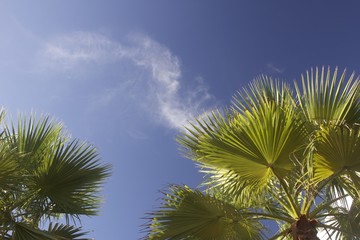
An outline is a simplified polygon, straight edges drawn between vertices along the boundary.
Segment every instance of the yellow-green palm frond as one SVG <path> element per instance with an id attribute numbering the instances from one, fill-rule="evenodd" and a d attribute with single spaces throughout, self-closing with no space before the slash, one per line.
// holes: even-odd
<path id="1" fill-rule="evenodd" d="M 347 78 L 345 69 L 342 74 L 338 78 L 338 68 L 333 73 L 329 67 L 326 71 L 323 66 L 320 71 L 318 68 L 313 69 L 309 72 L 306 73 L 306 76 L 302 75 L 302 91 L 300 91 L 299 87 L 296 85 L 298 103 L 300 107 L 309 121 L 316 125 L 332 122 L 335 123 L 343 123 L 345 122 L 349 124 L 357 123 L 359 119 L 359 103 L 358 99 L 359 95 L 360 85 L 359 79 L 354 80 L 354 73 Z"/>
<path id="2" fill-rule="evenodd" d="M 248 88 L 244 88 L 243 90 L 238 92 L 233 98 L 233 106 L 238 112 L 243 113 L 247 111 L 258 111 L 257 107 L 265 103 L 273 102 L 278 106 L 282 108 L 294 107 L 296 104 L 295 100 L 292 95 L 292 92 L 289 85 L 284 82 L 278 81 L 280 80 L 275 80 L 270 77 L 262 75 L 254 79 L 254 81 L 249 84 Z"/>
<path id="3" fill-rule="evenodd" d="M 316 228 L 328 230 L 330 236 L 339 239 L 359 239 L 359 220 L 360 174 L 360 80 L 353 74 L 347 77 L 346 71 L 338 75 L 338 70 L 313 69 L 302 77 L 302 88 L 295 86 L 295 97 L 288 85 L 264 76 L 258 78 L 234 97 L 230 108 L 223 111 L 218 110 L 197 119 L 177 138 L 187 157 L 195 161 L 200 167 L 200 171 L 206 174 L 206 179 L 203 184 L 206 188 L 206 194 L 186 187 L 173 186 L 164 198 L 162 207 L 151 215 L 152 222 L 148 225 L 148 239 L 200 240 L 205 239 L 258 239 L 265 238 L 258 220 L 275 220 L 280 230 L 269 239 L 296 239 L 302 230 L 300 225 L 307 223 L 307 229 L 313 234 L 312 239 L 316 238 Z M 350 208 L 345 208 L 348 198 L 355 200 Z M 343 225 L 350 221 L 349 216 L 355 220 L 348 226 Z M 240 227 L 240 231 L 234 231 L 234 226 Z"/>
<path id="4" fill-rule="evenodd" d="M 164 194 L 163 203 L 159 210 L 150 215 L 151 221 L 147 229 L 148 233 L 147 239 L 166 240 L 164 239 L 179 240 L 187 239 L 206 240 L 255 239 L 264 239 L 262 231 L 264 229 L 260 222 L 249 215 L 242 214 L 244 210 L 238 209 L 228 203 L 218 199 L 208 194 L 204 194 L 197 190 L 193 190 L 185 186 L 172 186 L 169 192 Z"/>
<path id="5" fill-rule="evenodd" d="M 235 189 L 240 185 L 246 184 L 248 188 L 263 189 L 273 176 L 283 178 L 296 167 L 289 157 L 295 152 L 304 147 L 307 139 L 305 129 L 301 121 L 299 121 L 297 113 L 290 100 L 280 100 L 287 97 L 282 88 L 274 87 L 274 83 L 270 81 L 251 85 L 250 92 L 245 91 L 241 96 L 245 105 L 240 105 L 242 100 L 238 98 L 231 111 L 225 116 L 218 112 L 196 121 L 198 123 L 181 136 L 178 139 L 193 160 L 200 162 L 210 175 L 215 184 L 224 183 L 228 186 L 234 186 L 233 192 L 240 192 L 241 188 Z M 267 83 L 270 90 L 274 89 L 282 92 L 270 96 L 269 92 L 258 88 L 266 87 Z M 244 106 L 254 104 L 253 109 L 245 109 Z M 232 183 L 231 179 L 235 179 L 237 183 Z"/>
<path id="6" fill-rule="evenodd" d="M 324 180 L 335 174 L 339 175 L 342 174 L 348 174 L 360 171 L 360 127 L 355 125 L 351 127 L 346 125 L 334 127 L 331 126 L 327 127 L 322 127 L 320 131 L 317 131 L 314 144 L 315 148 L 315 151 L 313 159 L 314 171 L 314 178 L 318 181 Z"/>

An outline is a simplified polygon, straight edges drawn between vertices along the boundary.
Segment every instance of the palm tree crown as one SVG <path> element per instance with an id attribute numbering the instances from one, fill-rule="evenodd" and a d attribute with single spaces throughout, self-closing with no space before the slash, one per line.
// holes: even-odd
<path id="1" fill-rule="evenodd" d="M 32 115 L 30 118 L 20 117 L 17 124 L 7 124 L 2 120 L 0 148 L 0 239 L 33 240 L 45 239 L 53 240 L 80 239 L 86 233 L 79 228 L 69 224 L 74 223 L 83 215 L 96 215 L 100 202 L 99 190 L 102 184 L 109 175 L 110 166 L 101 164 L 95 148 L 87 143 L 83 143 L 77 140 L 72 140 L 64 133 L 62 125 L 51 120 L 47 117 L 36 118 Z M 67 223 L 55 223 L 64 216 Z M 41 229 L 40 226 L 47 226 L 47 229 Z M 4 111 L 0 113 L 3 119 Z"/>
<path id="2" fill-rule="evenodd" d="M 149 215 L 150 221 L 146 227 L 147 239 L 197 240 L 264 239 L 285 239 L 302 240 L 331 239 L 360 239 L 360 160 L 360 81 L 353 74 L 347 77 L 345 70 L 342 74 L 323 67 L 312 69 L 302 76 L 301 85 L 295 84 L 293 89 L 287 84 L 266 76 L 260 76 L 247 87 L 235 95 L 230 108 L 215 111 L 191 123 L 177 139 L 181 146 L 185 155 L 200 165 L 201 172 L 205 173 L 206 179 L 202 186 L 203 191 L 192 189 L 186 186 L 171 186 L 164 194 L 162 206 Z M 278 227 L 274 230 L 265 226 L 272 220 Z"/>

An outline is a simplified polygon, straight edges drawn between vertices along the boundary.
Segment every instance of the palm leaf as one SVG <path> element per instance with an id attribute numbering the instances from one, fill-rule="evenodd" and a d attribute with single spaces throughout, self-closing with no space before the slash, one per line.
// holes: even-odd
<path id="1" fill-rule="evenodd" d="M 290 159 L 290 155 L 297 151 L 305 145 L 306 133 L 302 123 L 298 121 L 296 110 L 293 106 L 287 88 L 274 87 L 276 84 L 269 80 L 251 85 L 250 92 L 245 91 L 236 98 L 232 111 L 225 117 L 218 112 L 197 121 L 188 132 L 179 137 L 178 141 L 183 145 L 187 154 L 194 160 L 200 162 L 202 166 L 211 177 L 215 185 L 226 183 L 226 187 L 233 186 L 232 192 L 243 192 L 241 183 L 245 183 L 248 188 L 261 189 L 275 176 L 282 178 L 294 169 L 294 164 Z M 273 87 L 279 92 L 273 95 L 268 95 L 273 91 Z M 231 183 L 233 178 L 236 183 Z"/>
<path id="2" fill-rule="evenodd" d="M 89 238 L 78 238 L 81 237 L 88 233 L 87 232 L 83 232 L 82 233 L 81 228 L 77 228 L 73 226 L 56 223 L 54 225 L 50 223 L 47 232 L 48 233 L 55 236 L 57 240 L 85 240 Z"/>
<path id="3" fill-rule="evenodd" d="M 13 185 L 12 193 L 17 194 L 13 198 L 12 208 L 21 211 L 24 217 L 31 219 L 32 223 L 36 225 L 44 217 L 49 217 L 56 216 L 60 213 L 65 213 L 66 218 L 73 217 L 78 218 L 80 214 L 91 215 L 96 214 L 101 200 L 98 195 L 100 187 L 104 180 L 109 174 L 109 165 L 101 165 L 97 156 L 97 151 L 93 146 L 74 140 L 68 144 L 68 139 L 62 131 L 62 125 L 50 120 L 49 117 L 41 117 L 38 121 L 33 116 L 28 121 L 25 119 L 19 119 L 18 125 L 5 126 L 4 133 L 6 142 L 16 150 L 17 157 L 15 163 L 20 167 L 17 174 L 19 176 L 17 184 Z M 5 161 L 0 162 L 0 169 Z M 0 161 L 2 156 L 0 148 Z M 0 173 L 0 178 L 5 172 Z M 13 189 L 19 187 L 15 192 Z"/>
<path id="4" fill-rule="evenodd" d="M 324 123 L 335 122 L 346 122 L 351 124 L 359 121 L 359 104 L 358 100 L 359 94 L 359 81 L 357 78 L 354 82 L 354 73 L 346 80 L 346 71 L 343 72 L 339 78 L 338 75 L 338 68 L 332 73 L 329 67 L 325 73 L 325 67 L 322 67 L 321 71 L 317 68 L 306 73 L 306 76 L 302 75 L 302 92 L 296 84 L 297 97 L 300 107 L 308 120 L 316 125 Z"/>
<path id="5" fill-rule="evenodd" d="M 349 209 L 340 206 L 334 207 L 329 211 L 328 217 L 326 217 L 324 226 L 322 227 L 326 230 L 329 237 L 334 237 L 335 239 L 352 240 L 360 239 L 360 207 L 359 200 L 355 200 Z"/>
<path id="6" fill-rule="evenodd" d="M 23 166 L 22 168 L 31 172 L 34 169 L 38 167 L 41 163 L 42 155 L 46 155 L 49 151 L 53 151 L 52 146 L 65 137 L 62 131 L 62 124 L 54 122 L 48 116 L 40 117 L 38 120 L 33 114 L 28 120 L 20 115 L 16 126 L 13 122 L 10 126 L 5 123 L 4 129 L 4 133 L 6 140 L 12 147 L 17 149 L 18 153 L 21 157 L 16 160 Z"/>
<path id="7" fill-rule="evenodd" d="M 2 189 L 6 189 L 10 190 L 18 181 L 20 179 L 16 176 L 19 171 L 19 165 L 17 161 L 17 160 L 19 156 L 17 153 L 17 149 L 8 144 L 5 139 L 0 139 L 0 188 Z"/>
<path id="8" fill-rule="evenodd" d="M 43 164 L 37 170 L 32 180 L 32 188 L 37 190 L 40 197 L 48 200 L 48 205 L 51 209 L 51 213 L 63 213 L 71 215 L 76 215 L 81 214 L 92 215 L 96 214 L 100 201 L 98 194 L 99 189 L 105 178 L 109 176 L 109 172 L 110 166 L 100 164 L 97 155 L 96 149 L 90 145 L 74 140 L 68 144 L 60 143 L 56 148 L 54 154 L 43 159 Z"/>
<path id="9" fill-rule="evenodd" d="M 331 127 L 322 127 L 321 131 L 317 131 L 317 136 L 315 140 L 315 151 L 313 160 L 314 164 L 314 178 L 319 181 L 326 179 L 334 174 L 343 174 L 349 172 L 360 172 L 360 150 L 359 146 L 360 142 L 360 132 L 358 126 L 351 127 L 344 125 L 345 126 Z"/>
<path id="10" fill-rule="evenodd" d="M 50 234 L 36 228 L 35 228 L 28 224 L 20 222 L 16 223 L 14 223 L 14 231 L 11 239 L 20 240 L 40 240 L 38 239 L 47 240 L 57 240 L 59 239 Z"/>
<path id="11" fill-rule="evenodd" d="M 163 199 L 163 205 L 159 210 L 151 214 L 151 221 L 148 227 L 148 234 L 147 239 L 170 239 L 174 240 L 187 239 L 196 239 L 200 240 L 217 239 L 263 239 L 263 235 L 261 231 L 263 228 L 260 222 L 248 216 L 242 216 L 242 210 L 237 209 L 233 206 L 208 194 L 204 194 L 197 190 L 193 190 L 187 187 L 172 186 L 169 193 L 167 193 Z"/>

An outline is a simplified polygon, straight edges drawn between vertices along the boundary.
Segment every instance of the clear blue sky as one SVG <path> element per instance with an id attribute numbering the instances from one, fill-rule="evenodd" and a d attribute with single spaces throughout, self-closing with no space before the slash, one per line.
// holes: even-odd
<path id="1" fill-rule="evenodd" d="M 99 217 L 83 218 L 84 229 L 92 231 L 90 236 L 96 239 L 138 239 L 144 235 L 140 231 L 146 214 L 159 204 L 160 190 L 170 183 L 186 184 L 197 187 L 203 177 L 198 174 L 194 164 L 180 155 L 174 138 L 186 120 L 211 109 L 229 105 L 232 95 L 259 74 L 267 74 L 291 82 L 310 67 L 326 65 L 343 68 L 360 73 L 360 1 L 276 1 L 144 0 L 45 0 L 31 1 L 1 0 L 0 5 L 0 62 L 1 104 L 14 119 L 18 113 L 38 112 L 48 114 L 63 122 L 74 137 L 89 141 L 97 147 L 104 162 L 113 164 L 113 174 L 105 186 L 103 193 L 105 201 Z"/>

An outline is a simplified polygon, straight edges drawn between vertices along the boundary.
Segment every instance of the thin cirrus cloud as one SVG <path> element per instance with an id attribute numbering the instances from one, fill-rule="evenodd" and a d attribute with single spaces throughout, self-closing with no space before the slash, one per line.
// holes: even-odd
<path id="1" fill-rule="evenodd" d="M 277 66 L 272 63 L 267 63 L 266 66 L 267 70 L 271 73 L 281 74 L 286 70 L 283 68 L 281 68 Z"/>
<path id="2" fill-rule="evenodd" d="M 143 107 L 152 116 L 161 123 L 170 128 L 179 129 L 188 124 L 188 120 L 192 119 L 205 111 L 207 106 L 214 100 L 207 87 L 201 78 L 194 78 L 195 87 L 190 88 L 186 88 L 182 80 L 181 64 L 178 58 L 166 47 L 147 36 L 142 34 L 135 34 L 128 36 L 126 44 L 113 40 L 101 34 L 85 32 L 76 32 L 70 34 L 59 36 L 50 40 L 45 43 L 40 55 L 42 60 L 43 67 L 54 69 L 65 72 L 84 71 L 95 65 L 101 66 L 108 65 L 121 67 L 122 64 L 132 64 L 133 77 L 127 73 L 128 78 L 125 80 L 118 80 L 117 85 L 110 87 L 105 87 L 101 95 L 98 95 L 95 99 L 95 104 L 107 105 L 119 100 L 120 95 L 122 101 L 128 99 L 139 101 L 142 97 L 144 99 L 137 105 Z M 140 77 L 136 77 L 139 71 L 145 73 Z M 130 95 L 125 98 L 122 96 L 125 94 Z"/>

